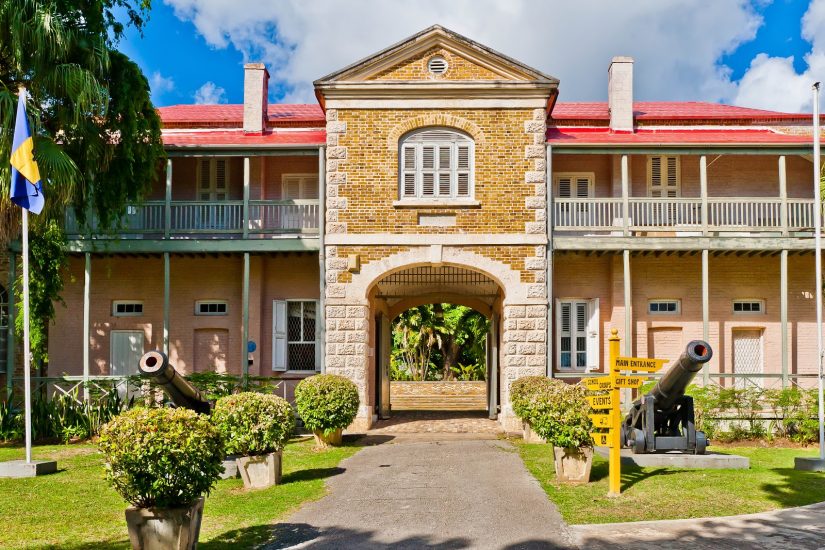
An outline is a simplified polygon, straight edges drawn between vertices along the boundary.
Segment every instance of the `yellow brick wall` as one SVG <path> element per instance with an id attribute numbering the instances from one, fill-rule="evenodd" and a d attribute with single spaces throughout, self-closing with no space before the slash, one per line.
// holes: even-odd
<path id="1" fill-rule="evenodd" d="M 335 222 L 348 233 L 416 233 L 423 234 L 456 233 L 524 233 L 527 223 L 536 221 L 536 211 L 526 206 L 526 199 L 537 194 L 537 182 L 528 182 L 528 172 L 543 178 L 537 165 L 544 158 L 527 158 L 526 147 L 534 144 L 537 134 L 526 132 L 525 123 L 534 119 L 535 113 L 533 109 L 425 110 L 354 110 L 338 110 L 336 127 L 346 129 L 336 135 L 337 147 L 332 147 L 345 158 L 333 159 L 338 173 L 337 199 L 344 199 L 346 204 L 337 213 Z M 398 200 L 398 139 L 400 130 L 444 124 L 445 120 L 475 131 L 475 157 L 474 198 L 481 203 L 478 208 L 417 209 L 393 207 L 393 201 Z M 424 227 L 417 225 L 421 213 L 455 214 L 456 222 L 453 227 Z"/>
<path id="2" fill-rule="evenodd" d="M 415 57 L 406 60 L 376 75 L 372 80 L 490 80 L 502 80 L 503 77 L 484 67 L 478 65 L 464 58 L 439 47 L 434 47 Z M 447 61 L 448 69 L 443 75 L 434 75 L 428 71 L 428 60 L 437 55 L 442 57 Z"/>

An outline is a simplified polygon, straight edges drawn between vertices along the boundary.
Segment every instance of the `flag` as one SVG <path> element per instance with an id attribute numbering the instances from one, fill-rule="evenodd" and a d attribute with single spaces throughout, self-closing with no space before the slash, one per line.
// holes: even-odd
<path id="1" fill-rule="evenodd" d="M 25 91 L 20 89 L 11 157 L 11 175 L 10 198 L 15 204 L 36 214 L 40 213 L 44 206 L 44 200 L 38 167 L 33 154 L 33 142 L 25 108 Z"/>

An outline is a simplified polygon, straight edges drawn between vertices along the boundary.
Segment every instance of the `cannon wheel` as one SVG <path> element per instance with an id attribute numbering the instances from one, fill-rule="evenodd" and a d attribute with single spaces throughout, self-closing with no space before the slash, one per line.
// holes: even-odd
<path id="1" fill-rule="evenodd" d="M 705 455 L 707 444 L 708 446 L 708 441 L 706 435 L 700 431 L 696 431 L 696 443 L 695 454 L 701 455 Z"/>
<path id="2" fill-rule="evenodd" d="M 641 454 L 645 453 L 646 448 L 645 435 L 644 431 L 635 428 L 631 431 L 633 432 L 632 439 L 629 439 L 627 443 L 631 450 L 633 454 Z"/>

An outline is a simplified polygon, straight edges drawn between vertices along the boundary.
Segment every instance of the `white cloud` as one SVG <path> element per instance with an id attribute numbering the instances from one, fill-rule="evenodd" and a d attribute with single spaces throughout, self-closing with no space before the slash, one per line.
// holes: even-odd
<path id="1" fill-rule="evenodd" d="M 174 80 L 170 77 L 165 77 L 160 72 L 156 71 L 152 73 L 149 79 L 150 89 L 153 96 L 156 97 L 160 96 L 167 92 L 174 90 L 175 86 Z"/>
<path id="2" fill-rule="evenodd" d="M 802 37 L 811 43 L 811 50 L 804 57 L 806 68 L 799 74 L 793 66 L 794 58 L 772 57 L 765 53 L 760 53 L 753 59 L 749 68 L 739 82 L 733 102 L 738 105 L 792 112 L 809 112 L 812 108 L 811 84 L 825 77 L 825 0 L 813 0 L 802 19 Z"/>
<path id="3" fill-rule="evenodd" d="M 196 104 L 217 104 L 226 102 L 226 92 L 224 88 L 217 86 L 214 82 L 208 81 L 201 86 L 194 94 L 194 99 Z"/>
<path id="4" fill-rule="evenodd" d="M 720 58 L 754 37 L 763 20 L 748 0 L 636 0 L 632 2 L 605 2 L 601 0 L 580 0 L 574 3 L 548 2 L 541 0 L 417 0 L 365 0 L 345 2 L 338 0 L 259 2 L 255 0 L 165 0 L 181 19 L 191 21 L 209 44 L 218 49 L 233 45 L 249 60 L 264 60 L 272 74 L 272 83 L 285 90 L 283 101 L 314 101 L 312 81 L 432 25 L 438 23 L 561 79 L 561 100 L 603 100 L 606 96 L 607 65 L 613 55 L 632 55 L 635 59 L 635 97 L 640 100 L 699 100 L 735 102 L 754 106 L 798 110 L 804 103 L 810 74 L 796 75 L 789 60 L 757 56 L 741 83 L 732 81 L 730 69 L 719 64 Z M 825 48 L 825 0 L 814 0 L 804 20 L 803 35 L 815 44 L 807 60 L 815 68 L 825 61 L 816 44 Z"/>

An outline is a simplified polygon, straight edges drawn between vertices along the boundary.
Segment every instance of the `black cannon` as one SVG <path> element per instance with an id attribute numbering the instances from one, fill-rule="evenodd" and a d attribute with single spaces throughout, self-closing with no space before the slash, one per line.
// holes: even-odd
<path id="1" fill-rule="evenodd" d="M 187 408 L 203 414 L 209 414 L 211 410 L 211 405 L 196 388 L 183 378 L 169 362 L 167 356 L 162 352 L 154 350 L 146 353 L 141 357 L 139 364 L 139 370 L 142 376 L 147 377 L 153 382 L 161 387 L 175 406 Z"/>
<path id="2" fill-rule="evenodd" d="M 706 342 L 699 340 L 689 342 L 685 351 L 679 358 L 665 373 L 652 390 L 633 403 L 633 407 L 622 424 L 622 443 L 635 454 L 677 450 L 697 454 L 704 454 L 708 443 L 705 433 L 695 430 L 695 417 L 692 397 L 685 395 L 685 390 L 696 375 L 712 357 L 712 349 Z"/>

